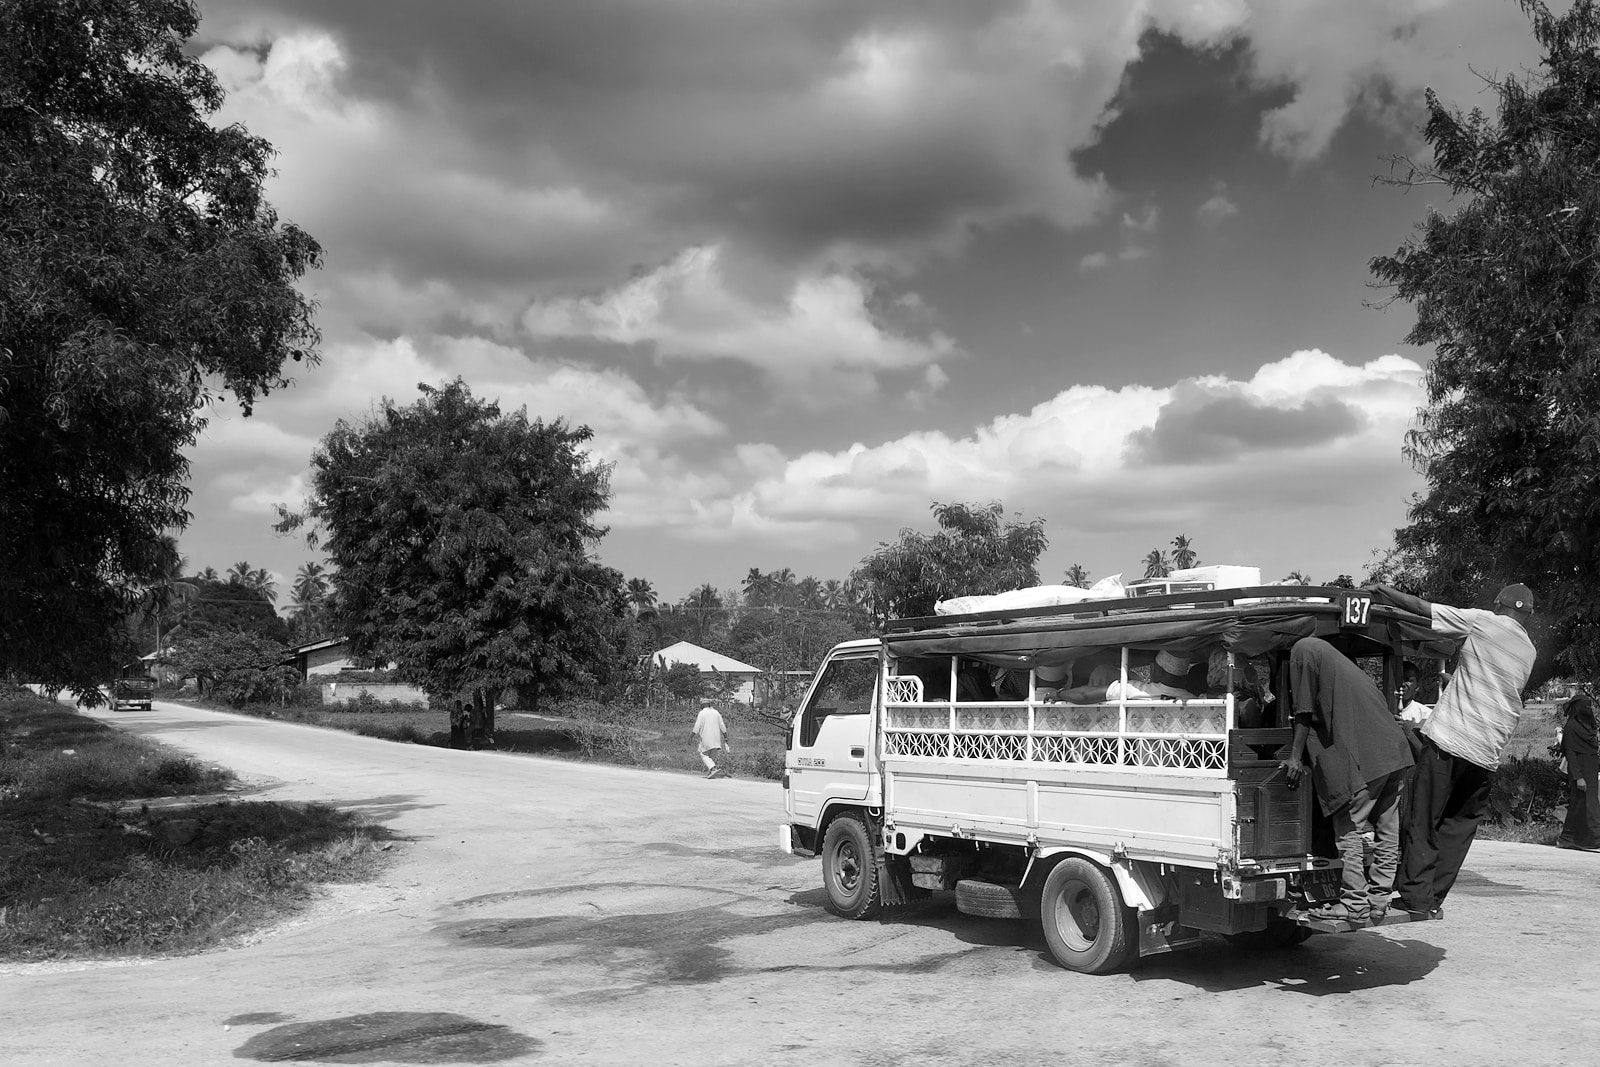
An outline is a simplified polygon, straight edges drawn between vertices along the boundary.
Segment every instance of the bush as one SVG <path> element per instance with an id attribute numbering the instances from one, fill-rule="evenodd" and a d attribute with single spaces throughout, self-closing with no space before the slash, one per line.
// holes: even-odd
<path id="1" fill-rule="evenodd" d="M 303 682 L 290 689 L 287 695 L 287 703 L 292 706 L 305 708 L 310 707 L 319 707 L 323 704 L 321 683 L 307 683 Z"/>
<path id="2" fill-rule="evenodd" d="M 1541 821 L 1551 818 L 1554 809 L 1567 803 L 1567 777 L 1554 760 L 1533 756 L 1509 758 L 1502 762 L 1492 781 L 1490 802 L 1491 820 L 1497 823 L 1514 822 L 1524 823 Z"/>

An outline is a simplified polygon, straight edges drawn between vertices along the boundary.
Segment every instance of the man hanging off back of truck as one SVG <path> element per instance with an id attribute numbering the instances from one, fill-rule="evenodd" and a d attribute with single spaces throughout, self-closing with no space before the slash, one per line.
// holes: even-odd
<path id="1" fill-rule="evenodd" d="M 1309 751 L 1316 794 L 1323 811 L 1332 821 L 1343 868 L 1341 898 L 1310 911 L 1307 918 L 1363 925 L 1381 923 L 1387 912 L 1400 859 L 1400 797 L 1406 772 L 1413 764 L 1409 745 L 1381 690 L 1359 666 L 1321 638 L 1307 637 L 1293 644 L 1289 664 L 1295 711 L 1292 749 L 1282 764 L 1292 781 L 1298 782 L 1305 772 L 1304 759 Z M 1373 860 L 1366 863 L 1364 833 L 1374 833 Z"/>

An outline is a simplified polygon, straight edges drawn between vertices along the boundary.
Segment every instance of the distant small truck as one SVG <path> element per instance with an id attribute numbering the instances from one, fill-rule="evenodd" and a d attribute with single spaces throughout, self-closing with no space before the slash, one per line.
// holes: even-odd
<path id="1" fill-rule="evenodd" d="M 146 676 L 127 676 L 115 680 L 112 685 L 111 706 L 113 711 L 136 709 L 150 710 L 156 683 L 154 679 Z"/>
<path id="2" fill-rule="evenodd" d="M 1318 928 L 1296 920 L 1309 905 L 1338 896 L 1341 866 L 1309 783 L 1297 791 L 1279 766 L 1292 737 L 1288 650 L 1302 636 L 1322 636 L 1364 664 L 1394 705 L 1403 656 L 1444 656 L 1424 618 L 1374 603 L 1364 593 L 1336 588 L 1271 586 L 1183 591 L 1053 607 L 894 621 L 882 637 L 846 642 L 828 652 L 792 725 L 783 780 L 785 811 L 779 847 L 800 856 L 820 856 L 828 907 L 855 920 L 940 890 L 953 890 L 959 910 L 992 918 L 1038 915 L 1052 956 L 1065 968 L 1090 973 L 1114 972 L 1142 956 L 1197 945 L 1204 930 L 1244 945 L 1295 945 Z M 1152 668 L 1161 653 L 1166 666 L 1199 663 L 1183 688 L 1193 699 L 1160 699 Z"/>

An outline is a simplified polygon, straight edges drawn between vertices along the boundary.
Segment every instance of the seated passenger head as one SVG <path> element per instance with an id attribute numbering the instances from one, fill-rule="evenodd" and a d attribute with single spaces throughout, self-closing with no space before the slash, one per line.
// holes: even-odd
<path id="1" fill-rule="evenodd" d="M 1408 661 L 1402 665 L 1402 675 L 1401 700 L 1407 702 L 1411 701 L 1415 696 L 1420 684 L 1420 671 L 1416 664 Z"/>

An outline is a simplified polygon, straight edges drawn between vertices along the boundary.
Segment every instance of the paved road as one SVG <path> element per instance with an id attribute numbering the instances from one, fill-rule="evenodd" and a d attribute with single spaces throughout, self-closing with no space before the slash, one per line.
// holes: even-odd
<path id="1" fill-rule="evenodd" d="M 853 1064 L 1160 1065 L 1292 1063 L 1593 1063 L 1600 1048 L 1600 942 L 1595 912 L 1600 856 L 1494 842 L 1476 845 L 1446 921 L 1316 938 L 1292 951 L 1249 955 L 1223 945 L 1144 961 L 1134 973 L 1097 978 L 1060 971 L 1013 923 L 961 917 L 944 895 L 882 921 L 847 923 L 822 910 L 818 864 L 776 853 L 777 785 L 424 748 L 162 704 L 152 711 L 101 716 L 263 780 L 262 797 L 321 798 L 381 819 L 409 840 L 378 885 L 339 892 L 307 916 L 248 945 L 205 955 L 110 966 L 0 968 L 0 1061 L 9 1065 L 92 1064 L 212 1065 L 255 1060 L 330 1063 Z"/>

